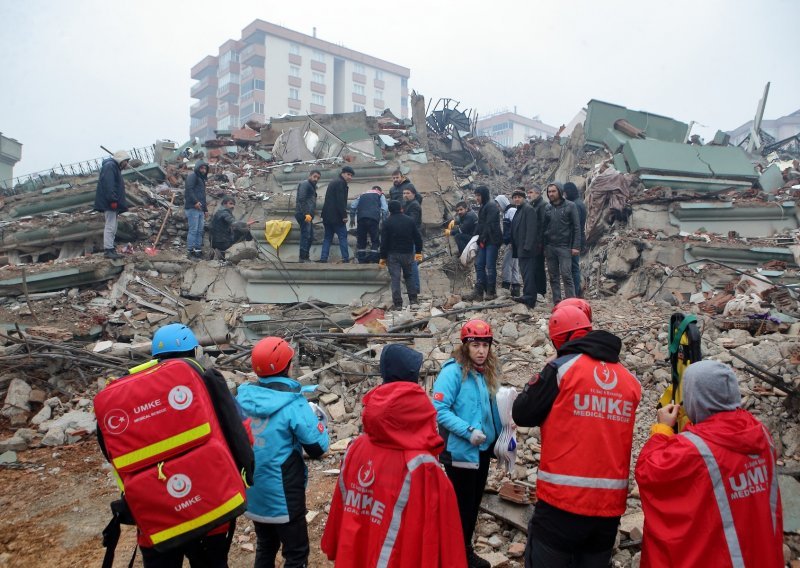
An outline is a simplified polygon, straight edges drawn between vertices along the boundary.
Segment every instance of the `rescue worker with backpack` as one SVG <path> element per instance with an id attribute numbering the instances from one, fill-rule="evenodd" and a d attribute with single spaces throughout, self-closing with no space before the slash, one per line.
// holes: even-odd
<path id="1" fill-rule="evenodd" d="M 594 329 L 584 310 L 562 302 L 555 307 L 549 321 L 549 335 L 557 351 L 557 358 L 549 362 L 541 372 L 532 378 L 514 402 L 512 416 L 517 426 L 541 426 L 542 449 L 537 478 L 537 502 L 528 529 L 528 540 L 525 552 L 525 567 L 553 567 L 572 566 L 584 568 L 605 567 L 609 565 L 621 515 L 625 512 L 635 416 L 641 396 L 641 387 L 637 379 L 619 363 L 621 339 L 607 332 Z"/>
<path id="2" fill-rule="evenodd" d="M 254 568 L 274 568 L 277 553 L 281 545 L 285 568 L 306 567 L 310 550 L 306 519 L 306 497 L 307 469 L 302 456 L 303 450 L 313 459 L 320 458 L 329 448 L 327 419 L 322 410 L 306 401 L 302 393 L 313 388 L 303 387 L 291 377 L 294 349 L 283 339 L 276 337 L 266 337 L 256 344 L 251 354 L 252 367 L 258 378 L 258 383 L 239 386 L 237 398 L 247 416 L 251 418 L 256 462 L 254 482 L 247 492 L 248 502 L 246 516 L 254 522 L 257 541 Z"/>
<path id="3" fill-rule="evenodd" d="M 176 323 L 164 326 L 154 334 L 151 351 L 154 360 L 132 369 L 131 374 L 110 382 L 94 399 L 100 448 L 112 466 L 114 475 L 123 493 L 123 499 L 112 504 L 113 519 L 103 532 L 107 552 L 102 567 L 111 568 L 121 523 L 136 525 L 145 568 L 181 568 L 186 557 L 193 568 L 225 568 L 237 517 L 245 511 L 245 486 L 253 481 L 254 458 L 248 430 L 222 375 L 214 369 L 205 369 L 195 358 L 200 345 L 189 327 Z"/>

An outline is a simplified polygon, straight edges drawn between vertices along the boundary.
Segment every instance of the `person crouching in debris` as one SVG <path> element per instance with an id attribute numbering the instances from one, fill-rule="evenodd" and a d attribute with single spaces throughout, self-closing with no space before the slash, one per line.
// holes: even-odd
<path id="1" fill-rule="evenodd" d="M 459 256 L 460 256 L 466 246 L 474 235 L 477 226 L 478 218 L 477 213 L 469 209 L 466 202 L 462 201 L 456 204 L 455 209 L 456 216 L 449 224 L 444 233 L 447 238 L 451 236 L 455 239 Z"/>
<path id="2" fill-rule="evenodd" d="M 480 186 L 475 189 L 475 196 L 480 208 L 478 214 L 478 224 L 475 232 L 479 235 L 478 241 L 479 249 L 475 261 L 476 280 L 474 292 L 464 295 L 464 300 L 473 301 L 491 300 L 496 298 L 497 260 L 499 248 L 503 243 L 503 238 L 501 226 L 501 215 L 498 205 L 491 199 L 489 188 L 485 186 Z"/>
<path id="3" fill-rule="evenodd" d="M 127 151 L 116 151 L 110 158 L 103 160 L 97 184 L 94 206 L 94 210 L 103 212 L 105 216 L 105 222 L 103 235 L 104 257 L 112 259 L 119 259 L 123 257 L 115 251 L 115 239 L 118 223 L 117 215 L 127 210 L 125 190 L 125 185 L 121 172 L 128 167 L 130 157 Z"/>
<path id="4" fill-rule="evenodd" d="M 641 387 L 636 377 L 619 363 L 621 339 L 607 332 L 594 329 L 585 312 L 574 305 L 558 306 L 552 312 L 549 323 L 549 334 L 558 356 L 529 381 L 513 404 L 512 417 L 517 426 L 541 427 L 542 449 L 537 478 L 537 502 L 528 529 L 528 540 L 525 552 L 525 567 L 560 567 L 565 566 L 605 567 L 609 565 L 621 515 L 625 513 L 636 410 L 641 399 Z"/>
<path id="5" fill-rule="evenodd" d="M 488 476 L 489 464 L 493 446 L 501 428 L 501 423 L 495 395 L 500 385 L 500 373 L 497 356 L 492 348 L 493 336 L 491 327 L 484 320 L 474 319 L 465 323 L 461 330 L 461 344 L 453 353 L 452 358 L 445 362 L 434 384 L 433 404 L 436 410 L 440 433 L 445 441 L 445 448 L 440 458 L 455 490 L 461 523 L 463 540 L 469 567 L 488 568 L 490 563 L 476 555 L 471 544 L 480 504 Z"/>
<path id="6" fill-rule="evenodd" d="M 683 406 L 692 423 L 678 435 L 673 434 L 679 407 L 671 403 L 657 410 L 657 423 L 652 426 L 650 438 L 642 449 L 636 465 L 635 474 L 645 515 L 641 562 L 641 567 L 678 566 L 690 568 L 712 566 L 728 566 L 776 568 L 784 566 L 782 507 L 776 472 L 776 454 L 772 437 L 764 425 L 742 408 L 737 378 L 732 368 L 718 361 L 706 360 L 689 364 L 683 375 Z"/>
<path id="7" fill-rule="evenodd" d="M 413 276 L 412 265 L 415 261 L 421 261 L 423 243 L 420 233 L 412 219 L 402 213 L 402 205 L 397 201 L 390 201 L 388 205 L 389 217 L 384 223 L 381 231 L 380 248 L 380 267 L 388 267 L 391 280 L 391 289 L 393 305 L 393 309 L 399 310 L 403 307 L 400 281 L 401 273 L 406 285 L 406 289 L 410 304 L 417 303 L 419 290 Z"/>
<path id="8" fill-rule="evenodd" d="M 389 344 L 381 351 L 380 370 L 383 382 L 364 396 L 362 417 L 363 433 L 354 440 L 345 453 L 321 543 L 322 550 L 338 568 L 371 568 L 379 565 L 394 568 L 464 568 L 466 564 L 456 496 L 452 485 L 441 469 L 436 457 L 445 446 L 437 432 L 435 411 L 426 393 L 418 384 L 423 357 L 420 353 L 403 345 Z"/>
<path id="9" fill-rule="evenodd" d="M 366 192 L 357 197 L 350 205 L 350 228 L 356 227 L 357 243 L 356 260 L 360 263 L 377 263 L 379 259 L 379 248 L 380 242 L 379 235 L 381 222 L 388 214 L 388 206 L 381 187 L 376 185 Z M 368 236 L 371 248 L 367 249 L 367 240 Z"/>
<path id="10" fill-rule="evenodd" d="M 303 458 L 303 450 L 313 459 L 319 458 L 328 450 L 329 442 L 326 417 L 321 409 L 305 400 L 300 384 L 291 378 L 294 350 L 283 338 L 267 337 L 257 343 L 251 354 L 252 367 L 258 378 L 258 384 L 246 384 L 239 387 L 237 398 L 246 415 L 251 418 L 256 464 L 254 482 L 247 492 L 247 509 L 245 516 L 253 520 L 257 537 L 255 568 L 273 568 L 278 550 L 282 547 L 285 568 L 298 568 L 307 566 L 310 550 L 306 519 L 306 496 L 307 470 Z"/>
<path id="11" fill-rule="evenodd" d="M 245 222 L 236 220 L 233 214 L 233 210 L 235 207 L 235 198 L 228 196 L 222 198 L 221 207 L 217 210 L 212 218 L 211 231 L 211 245 L 215 252 L 215 256 L 224 262 L 225 258 L 225 251 L 231 247 L 235 242 L 254 240 L 250 232 L 248 227 L 256 221 Z"/>
<path id="12" fill-rule="evenodd" d="M 187 245 L 188 255 L 190 259 L 198 260 L 202 259 L 202 249 L 205 220 L 208 211 L 206 201 L 206 187 L 208 172 L 208 165 L 200 159 L 195 165 L 194 170 L 187 177 L 185 184 L 185 212 L 188 222 Z"/>

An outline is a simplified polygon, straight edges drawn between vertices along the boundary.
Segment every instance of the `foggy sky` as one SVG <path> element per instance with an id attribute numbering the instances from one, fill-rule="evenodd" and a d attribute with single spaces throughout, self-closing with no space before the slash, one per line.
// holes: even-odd
<path id="1" fill-rule="evenodd" d="M 800 3 L 793 0 L 673 0 L 669 3 L 631 0 L 567 0 L 427 2 L 331 2 L 219 1 L 167 2 L 150 0 L 122 3 L 93 0 L 0 0 L 0 132 L 23 143 L 23 159 L 14 168 L 14 176 L 104 155 L 101 144 L 112 150 L 151 145 L 157 138 L 183 142 L 189 139 L 191 67 L 230 38 L 239 39 L 243 28 L 258 18 L 310 35 L 314 26 L 319 38 L 411 68 L 409 87 L 430 99 L 453 98 L 483 114 L 507 108 L 556 126 L 566 123 L 593 98 L 708 126 L 694 130 L 709 138 L 717 129 L 730 130 L 751 119 L 766 82 L 772 81 L 765 118 L 778 118 L 800 108 L 800 75 L 796 69 L 796 32 Z"/>

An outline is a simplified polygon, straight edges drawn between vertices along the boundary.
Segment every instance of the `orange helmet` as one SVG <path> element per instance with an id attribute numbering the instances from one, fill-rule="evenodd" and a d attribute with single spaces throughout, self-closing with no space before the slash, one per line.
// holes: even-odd
<path id="1" fill-rule="evenodd" d="M 251 355 L 251 360 L 253 371 L 260 377 L 269 377 L 280 373 L 286 369 L 294 356 L 295 351 L 286 341 L 281 338 L 275 337 L 266 337 L 258 342 L 253 349 Z"/>
<path id="2" fill-rule="evenodd" d="M 461 337 L 462 343 L 473 341 L 483 341 L 492 344 L 493 336 L 491 326 L 485 321 L 478 319 L 473 319 L 464 324 L 461 330 Z"/>
<path id="3" fill-rule="evenodd" d="M 580 309 L 574 306 L 562 306 L 559 304 L 552 312 L 549 322 L 549 334 L 554 346 L 558 349 L 568 340 L 573 333 L 579 330 L 592 331 L 592 325 L 586 314 Z"/>
<path id="4" fill-rule="evenodd" d="M 594 321 L 593 320 L 592 315 L 592 310 L 590 304 L 585 300 L 580 298 L 571 298 L 567 298 L 559 302 L 553 309 L 553 311 L 562 307 L 572 306 L 577 308 L 584 312 L 584 313 L 590 322 Z"/>

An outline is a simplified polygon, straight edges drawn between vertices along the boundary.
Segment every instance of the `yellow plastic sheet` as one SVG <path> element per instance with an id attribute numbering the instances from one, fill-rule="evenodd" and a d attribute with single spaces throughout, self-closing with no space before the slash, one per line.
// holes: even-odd
<path id="1" fill-rule="evenodd" d="M 277 251 L 284 241 L 291 229 L 292 225 L 291 221 L 285 220 L 271 220 L 266 222 L 265 229 L 265 237 L 268 243 L 276 249 Z"/>

